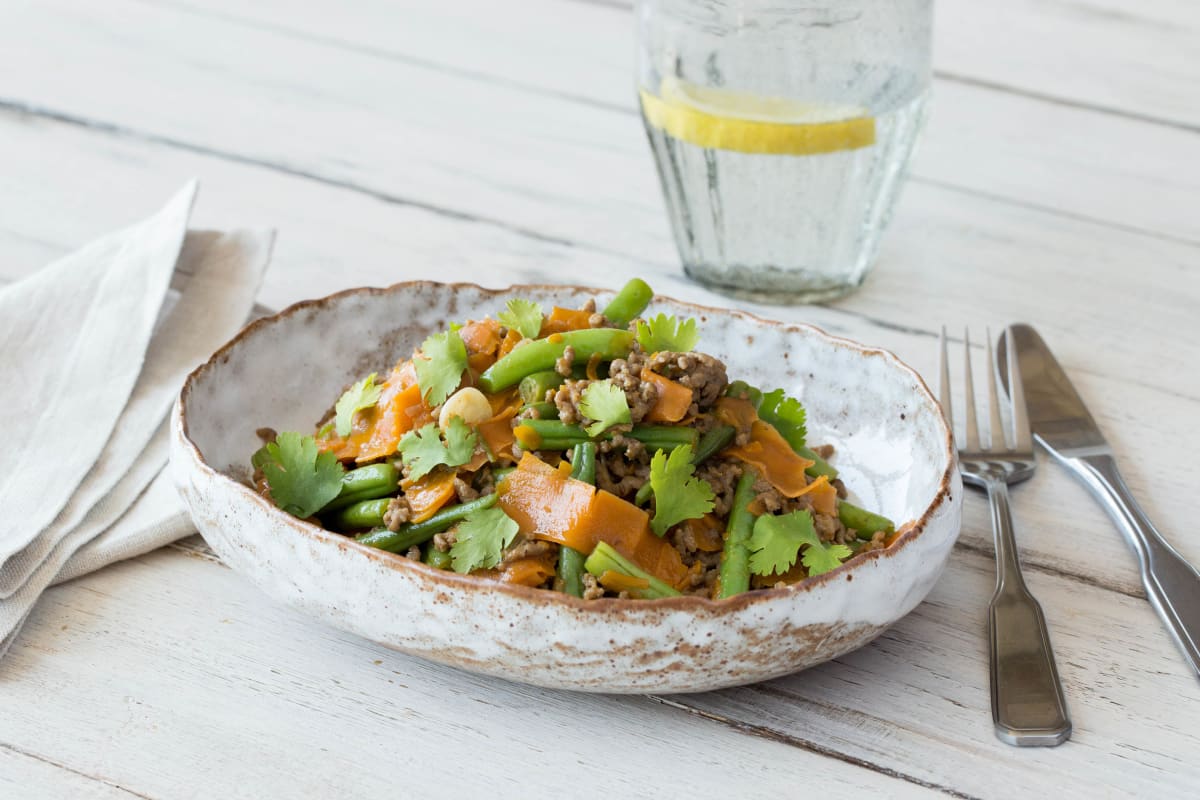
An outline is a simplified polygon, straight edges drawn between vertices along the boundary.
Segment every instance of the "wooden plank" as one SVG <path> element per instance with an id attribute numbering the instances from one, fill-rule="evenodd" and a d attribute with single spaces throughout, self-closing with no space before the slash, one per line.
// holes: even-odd
<path id="1" fill-rule="evenodd" d="M 1027 576 L 1045 610 L 1074 728 L 1072 739 L 1061 747 L 1016 749 L 994 738 L 989 707 L 985 633 L 986 606 L 995 581 L 989 561 L 960 551 L 925 603 L 866 648 L 814 669 L 769 683 L 701 695 L 668 698 L 664 701 L 721 718 L 755 720 L 769 730 L 887 767 L 901 766 L 931 783 L 951 782 L 959 791 L 976 796 L 1037 796 L 1052 785 L 1057 797 L 1194 797 L 1200 782 L 1200 765 L 1193 756 L 1200 744 L 1200 704 L 1181 700 L 1197 696 L 1196 676 L 1185 664 L 1146 603 L 1040 573 Z"/>
<path id="2" fill-rule="evenodd" d="M 938 793 L 908 781 L 774 741 L 751 737 L 632 697 L 584 695 L 535 689 L 428 664 L 322 626 L 270 602 L 241 577 L 214 563 L 166 549 L 48 591 L 4 664 L 6 702 L 23 713 L 0 716 L 0 742 L 15 743 L 151 797 L 219 796 L 459 797 L 572 795 L 582 786 L 601 787 L 613 796 L 680 795 L 699 785 L 714 796 L 787 795 L 799 784 L 845 797 L 865 793 L 918 798 Z"/>
<path id="3" fill-rule="evenodd" d="M 27 800 L 59 800 L 70 797 L 79 800 L 128 800 L 146 797 L 71 770 L 53 762 L 0 745 L 0 795 Z"/>
<path id="4" fill-rule="evenodd" d="M 953 80 L 935 80 L 933 114 L 913 172 L 916 178 L 1200 242 L 1200 218 L 1191 212 L 1192 199 L 1200 188 L 1200 139 L 1194 132 Z M 171 2 L 171 10 L 252 31 L 267 41 L 286 36 L 293 45 L 375 63 L 375 69 L 450 74 L 491 87 L 511 88 L 513 108 L 525 108 L 531 93 L 563 101 L 564 125 L 574 116 L 570 104 L 587 104 L 635 115 L 628 41 L 634 23 L 626 9 L 559 0 L 529 0 L 522 15 L 512 15 L 503 4 L 474 0 L 432 5 L 397 21 L 394 4 L 373 0 L 356 3 L 354 13 L 331 15 L 318 6 L 298 8 L 284 0 L 247 4 L 230 0 L 207 3 Z M 1000 39 L 995 26 L 1028 29 L 1031 21 L 1059 15 L 1063 6 L 1025 3 L 1001 12 L 976 10 L 965 3 L 938 4 L 936 56 L 952 55 L 951 70 L 986 82 L 997 76 L 994 49 L 1021 40 L 1022 58 L 1004 57 L 999 75 L 1021 82 L 1035 74 L 1039 79 L 1024 89 L 1045 93 L 1060 74 L 1089 84 L 1101 82 L 1076 67 L 1048 73 L 1036 60 L 1067 58 L 1060 40 L 1041 53 L 1025 34 Z M 1163 33 L 1153 25 L 1123 25 L 1119 53 L 1130 48 L 1156 47 Z M 1139 62 L 1125 73 L 1144 83 L 1154 80 Z M 1075 33 L 1067 39 L 1081 48 L 1090 44 Z M 1193 11 L 1175 8 L 1181 19 L 1196 19 Z M 995 17 L 986 28 L 978 24 L 979 14 Z M 972 56 L 987 68 L 970 70 Z M 1113 49 L 1100 52 L 1112 66 Z"/>
<path id="5" fill-rule="evenodd" d="M 744 306 L 766 316 L 818 324 L 834 333 L 893 350 L 924 374 L 933 376 L 936 362 L 932 326 L 941 319 L 957 325 L 1020 318 L 1035 320 L 1071 372 L 1117 450 L 1133 490 L 1171 541 L 1200 563 L 1200 543 L 1187 535 L 1192 519 L 1191 488 L 1199 479 L 1189 440 L 1174 429 L 1200 413 L 1196 399 L 1171 388 L 1195 379 L 1183 366 L 1196 346 L 1184 337 L 1167 339 L 1158 327 L 1196 328 L 1187 310 L 1165 299 L 1162 318 L 1128 310 L 1121 293 L 1136 297 L 1135 289 L 1109 277 L 1126 257 L 1146 256 L 1137 246 L 1145 238 L 1045 219 L 1034 212 L 1019 209 L 1011 219 L 993 205 L 934 189 L 915 187 L 909 195 L 927 199 L 897 231 L 895 250 L 861 294 L 837 307 L 775 308 Z M 260 299 L 274 308 L 351 286 L 428 278 L 434 268 L 439 279 L 476 281 L 490 285 L 567 280 L 612 286 L 642 274 L 662 293 L 707 304 L 729 303 L 684 280 L 676 271 L 574 246 L 534 240 L 512 231 L 382 202 L 368 196 L 271 171 L 39 120 L 15 121 L 0 114 L 0 216 L 8 229 L 22 231 L 17 243 L 33 238 L 66 252 L 111 228 L 142 218 L 189 176 L 205 176 L 193 222 L 197 226 L 277 225 L 281 232 Z M 1056 465 L 1045 462 L 1036 479 L 1014 489 L 1019 540 L 1026 563 L 1061 571 L 1129 593 L 1141 593 L 1134 561 L 1116 531 L 1083 490 Z M 964 546 L 989 552 L 992 539 L 984 501 L 971 492 L 965 505 Z M 1102 250 L 1101 235 L 1109 251 L 1100 264 L 1060 275 L 1043 248 L 1063 256 Z M 7 240 L 0 235 L 0 269 L 29 270 L 37 264 L 8 257 Z M 1172 370 L 1145 367 L 1150 347 L 1177 360 Z M 1062 317 L 1056 309 L 1082 283 L 1087 305 L 1070 304 Z M 1164 251 L 1149 258 L 1152 263 L 1181 249 L 1177 244 L 1150 242 Z M 1039 293 L 1020 288 L 1037 284 L 1040 270 L 1051 285 Z M 990 293 L 971 297 L 970 280 Z M 90 188 L 75 185 L 76 175 L 89 175 Z M 60 164 L 61 174 L 46 173 L 45 163 Z M 1004 283 L 1009 272 L 1020 276 L 1015 288 Z M 946 270 L 945 264 L 973 264 L 971 269 Z M 927 255 L 936 241 L 937 260 Z M 1093 270 L 1107 281 L 1089 280 Z"/>
<path id="6" fill-rule="evenodd" d="M 1200 17 L 1196 4 L 1182 0 L 1151 0 L 1132 5 L 1115 0 L 1084 0 L 1056 3 L 1022 0 L 988 8 L 966 0 L 938 2 L 935 17 L 936 65 L 945 72 L 1031 93 L 1164 121 L 1200 131 L 1200 98 L 1195 87 L 1200 75 Z"/>

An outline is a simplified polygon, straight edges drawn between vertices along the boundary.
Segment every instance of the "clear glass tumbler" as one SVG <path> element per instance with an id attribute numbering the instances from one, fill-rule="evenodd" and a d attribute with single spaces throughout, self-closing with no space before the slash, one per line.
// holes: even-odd
<path id="1" fill-rule="evenodd" d="M 924 119 L 930 83 L 931 0 L 852 0 L 818 3 L 789 0 L 637 0 L 638 86 L 642 114 L 660 177 L 675 240 L 687 275 L 715 290 L 773 303 L 815 302 L 841 296 L 861 284 L 875 258 Z"/>

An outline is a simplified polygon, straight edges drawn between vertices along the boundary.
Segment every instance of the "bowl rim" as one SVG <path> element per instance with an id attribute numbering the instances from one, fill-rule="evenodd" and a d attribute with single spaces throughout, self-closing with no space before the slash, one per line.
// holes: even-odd
<path id="1" fill-rule="evenodd" d="M 919 538 L 936 512 L 952 499 L 950 493 L 956 465 L 951 431 L 943 415 L 939 414 L 946 464 L 934 496 L 917 520 L 901 526 L 897 537 L 890 546 L 855 557 L 830 571 L 781 588 L 759 589 L 720 599 L 691 595 L 643 600 L 608 598 L 585 600 L 571 595 L 442 570 L 397 554 L 360 544 L 353 539 L 292 516 L 249 487 L 208 464 L 189 433 L 188 402 L 195 383 L 226 360 L 229 353 L 260 331 L 308 309 L 322 310 L 352 296 L 386 296 L 417 288 L 448 290 L 473 289 L 495 298 L 527 290 L 604 294 L 614 290 L 571 284 L 515 284 L 493 290 L 473 282 L 447 282 L 419 280 L 398 282 L 385 287 L 365 286 L 345 289 L 325 296 L 298 301 L 275 313 L 250 322 L 186 377 L 176 402 L 177 420 L 172 426 L 188 456 L 209 479 L 224 482 L 241 497 L 265 510 L 300 534 L 323 545 L 332 544 L 419 579 L 432 580 L 436 587 L 451 590 L 499 591 L 519 600 L 591 612 L 628 611 L 681 611 L 731 615 L 751 607 L 808 593 L 844 576 L 851 581 L 853 571 L 867 563 L 894 556 Z M 836 346 L 854 350 L 864 356 L 882 358 L 912 377 L 922 398 L 937 408 L 938 402 L 919 373 L 888 350 L 868 347 L 854 340 L 832 334 L 810 323 L 786 323 L 741 310 L 702 305 L 656 294 L 652 301 L 667 301 L 694 312 L 730 316 L 786 332 L 807 330 Z"/>

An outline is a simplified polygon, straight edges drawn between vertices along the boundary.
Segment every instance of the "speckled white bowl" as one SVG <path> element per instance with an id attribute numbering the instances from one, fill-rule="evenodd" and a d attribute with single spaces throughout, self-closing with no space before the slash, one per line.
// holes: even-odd
<path id="1" fill-rule="evenodd" d="M 946 426 L 933 398 L 917 374 L 889 353 L 873 350 L 807 326 L 783 325 L 740 313 L 660 300 L 651 308 L 700 318 L 701 350 L 726 360 L 731 377 L 769 388 L 780 386 L 807 405 L 811 441 L 836 444 L 835 464 L 862 504 L 912 526 L 893 546 L 852 560 L 837 570 L 788 588 L 755 592 L 718 602 L 692 597 L 645 601 L 583 601 L 569 596 L 457 575 L 370 548 L 292 517 L 272 505 L 247 486 L 249 456 L 258 446 L 257 427 L 307 431 L 343 386 L 369 371 L 383 371 L 449 322 L 495 314 L 513 295 L 569 306 L 611 293 L 570 287 L 521 286 L 498 290 L 417 281 L 382 289 L 358 289 L 299 304 L 249 326 L 188 378 L 172 416 L 172 473 L 200 531 L 223 560 L 271 595 L 307 614 L 395 649 L 473 671 L 549 687 L 606 692 L 694 692 L 758 681 L 806 668 L 864 645 L 916 606 L 938 580 L 960 528 L 961 482 Z"/>

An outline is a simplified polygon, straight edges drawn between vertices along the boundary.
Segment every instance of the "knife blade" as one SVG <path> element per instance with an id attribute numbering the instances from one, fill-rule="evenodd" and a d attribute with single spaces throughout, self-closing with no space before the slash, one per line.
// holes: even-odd
<path id="1" fill-rule="evenodd" d="M 1135 500 L 1117 468 L 1112 449 L 1068 377 L 1038 333 L 1029 325 L 1017 324 L 1010 327 L 1034 439 L 1087 486 L 1122 531 L 1138 559 L 1146 595 L 1195 672 L 1200 676 L 1200 574 L 1162 537 Z M 1008 381 L 1006 336 L 1002 333 L 995 353 L 1002 384 L 1009 390 Z"/>

